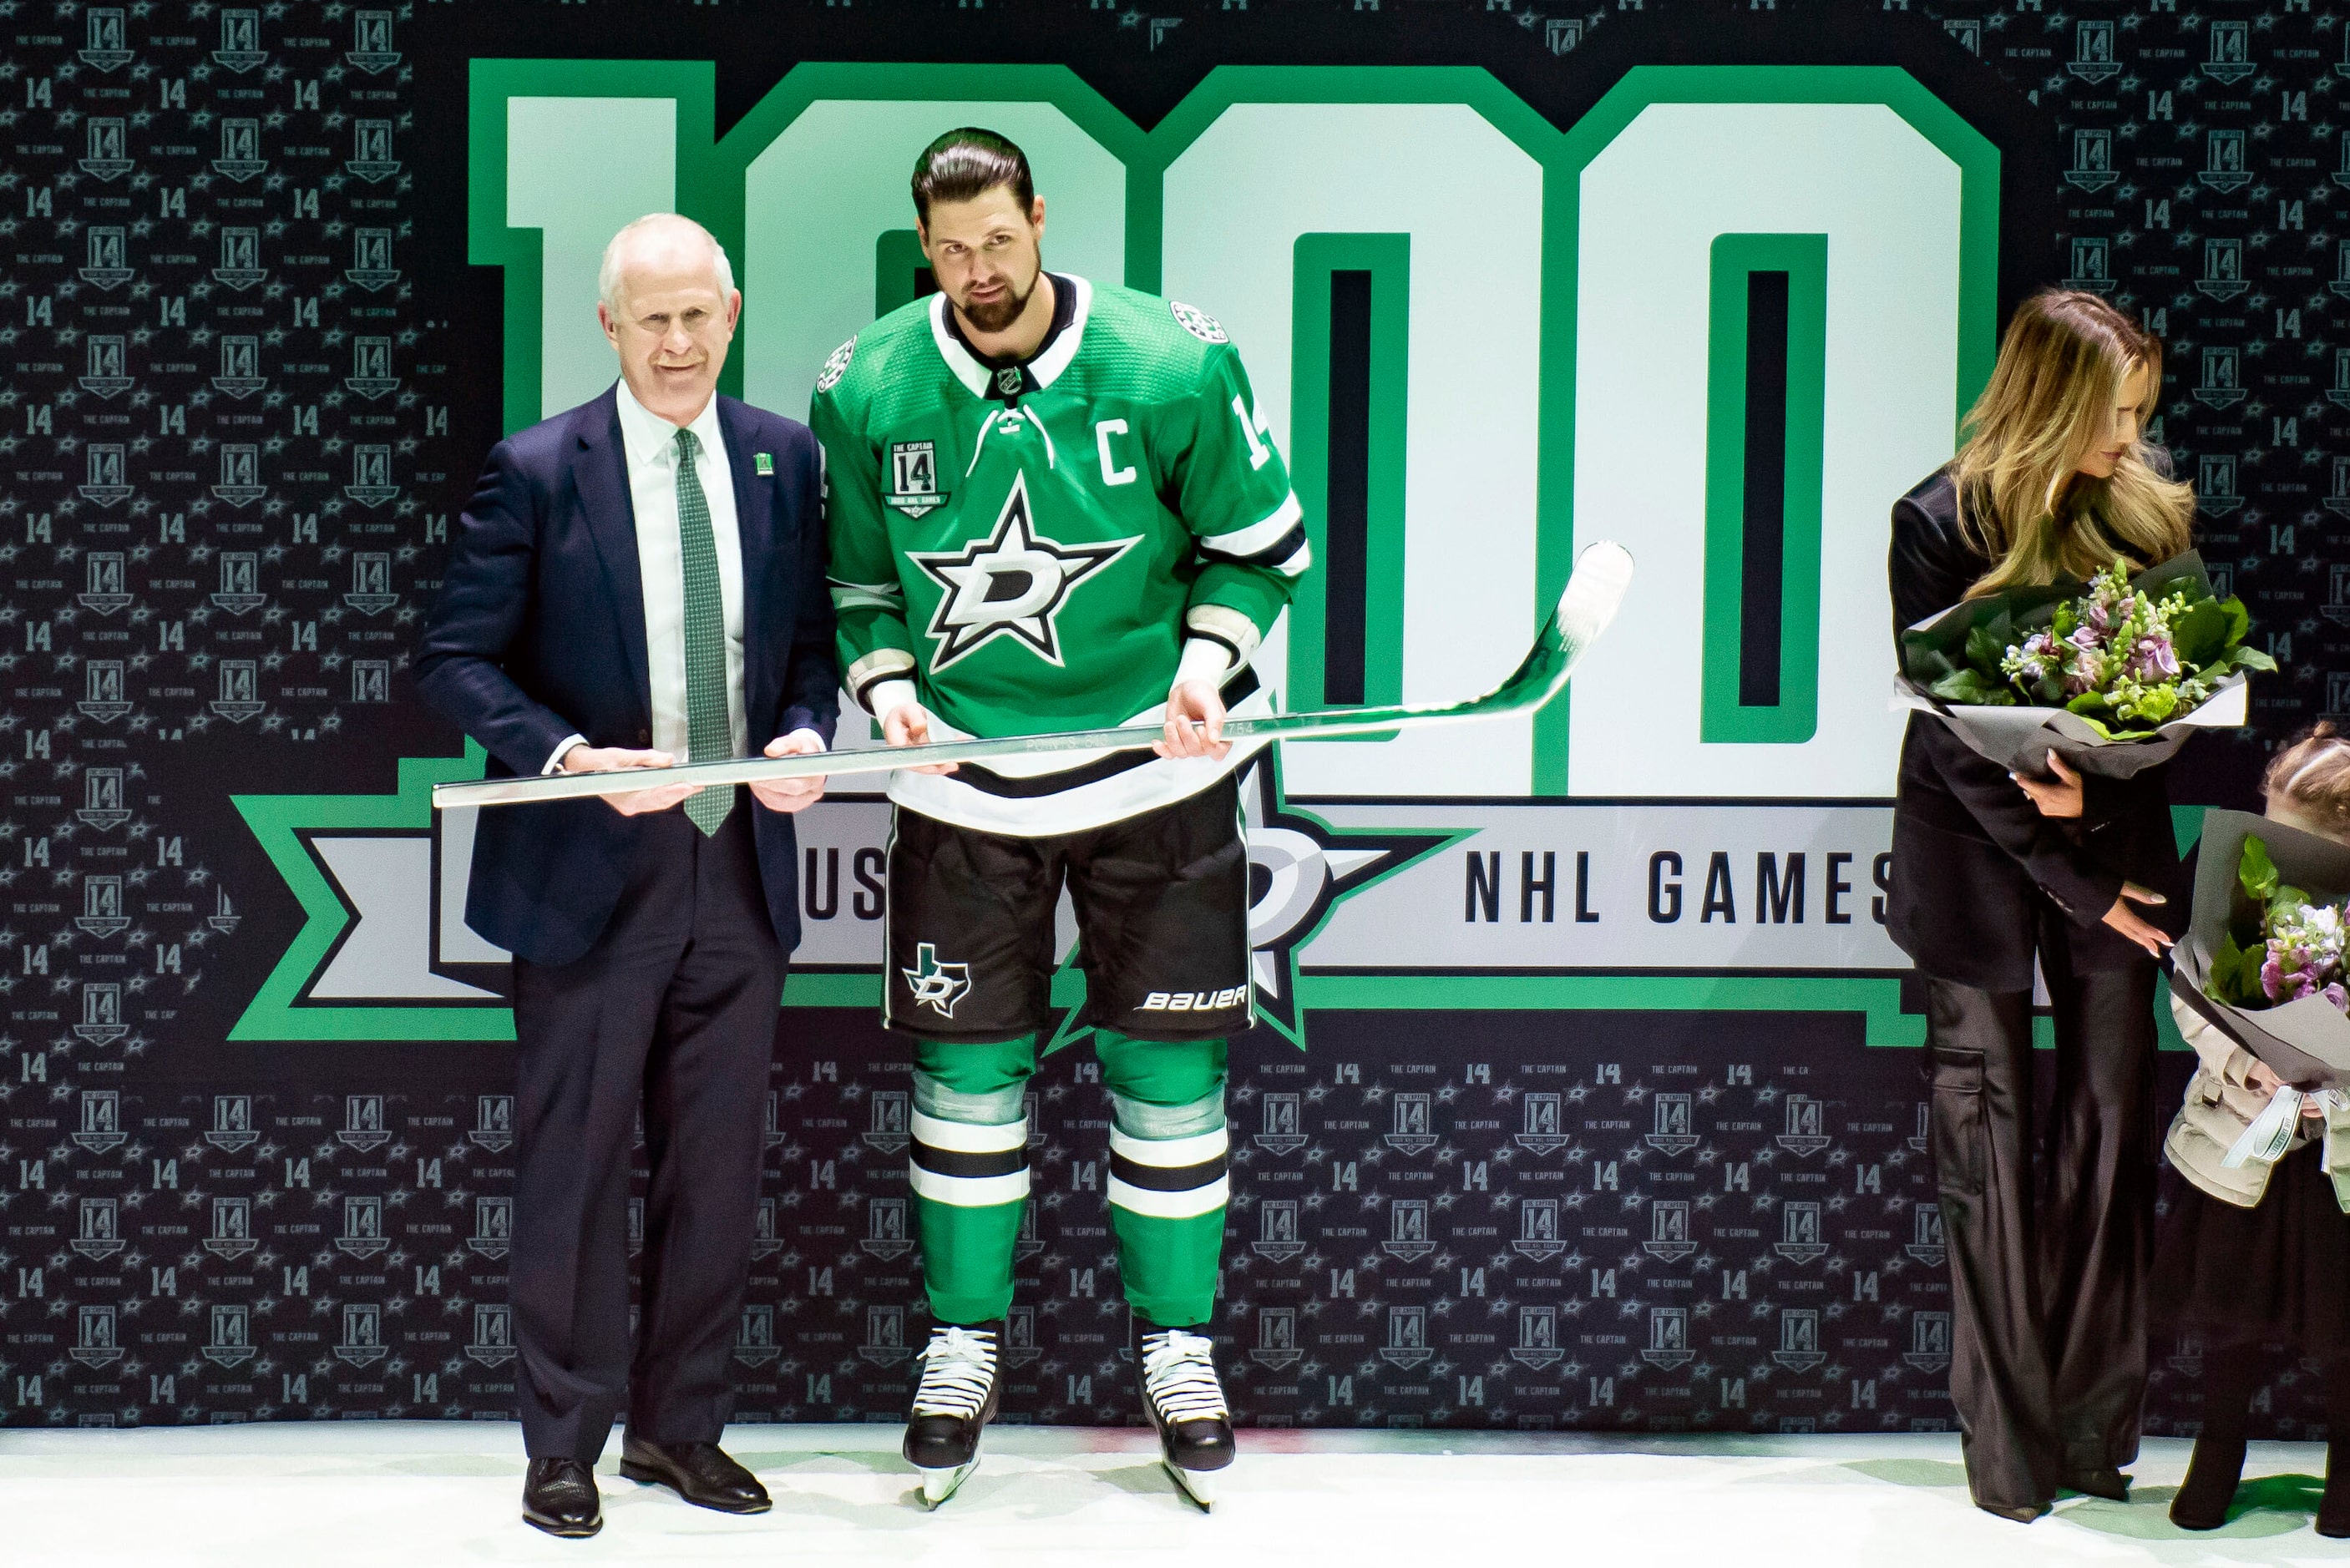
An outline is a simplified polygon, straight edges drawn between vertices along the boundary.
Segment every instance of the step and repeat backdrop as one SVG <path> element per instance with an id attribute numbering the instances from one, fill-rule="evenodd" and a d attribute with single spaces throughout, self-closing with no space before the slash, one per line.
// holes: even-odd
<path id="1" fill-rule="evenodd" d="M 506 1419 L 516 1366 L 504 1286 L 514 1158 L 505 958 L 462 925 L 470 821 L 432 816 L 430 784 L 479 774 L 481 755 L 413 701 L 409 658 L 474 471 L 499 435 L 598 392 L 614 374 L 591 308 L 603 240 L 644 211 L 685 210 L 725 239 L 748 300 L 730 389 L 793 414 L 837 344 L 921 286 L 904 179 L 938 130 L 983 122 L 1025 144 L 1050 206 L 1049 264 L 1192 302 L 1238 341 L 1329 561 L 1260 661 L 1289 702 L 1451 699 L 1487 686 L 1522 654 L 1581 540 L 1622 538 L 1644 563 L 1621 623 L 1554 710 L 1474 733 L 1294 747 L 1245 776 L 1262 1026 L 1235 1054 L 1235 1192 L 1221 1334 L 1241 1415 L 1260 1425 L 1811 1431 L 1945 1427 L 1950 1300 L 1925 1134 L 1917 991 L 1881 926 L 1896 747 L 1883 554 L 1888 503 L 1945 458 L 2013 299 L 2052 281 L 2103 292 L 2145 315 L 2169 345 L 2158 433 L 2203 499 L 2202 548 L 2281 659 L 2247 734 L 2200 740 L 2177 772 L 2180 805 L 2240 803 L 2278 736 L 2350 704 L 2350 37 L 2332 7 L 1644 0 L 796 0 L 784 4 L 75 5 L 0 7 L 0 1423 L 85 1426 L 409 1417 Z M 884 804 L 849 794 L 806 817 L 805 945 L 776 1037 L 760 1235 L 736 1350 L 744 1419 L 897 1419 L 924 1331 L 905 1182 L 907 1059 L 875 1021 Z M 1007 1419 L 1135 1419 L 1102 1170 L 1107 1111 L 1089 1050 L 1073 1038 L 1041 1076 Z M 2192 1422 L 2197 1345 L 2158 1345 L 2152 1429 Z M 2312 1428 L 2314 1378 L 2280 1362 L 2266 1418 L 2281 1437 Z"/>

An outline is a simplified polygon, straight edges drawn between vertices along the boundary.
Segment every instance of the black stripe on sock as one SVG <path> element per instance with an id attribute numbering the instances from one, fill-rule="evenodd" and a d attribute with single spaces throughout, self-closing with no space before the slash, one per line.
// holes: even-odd
<path id="1" fill-rule="evenodd" d="M 1133 1188 L 1161 1192 L 1183 1192 L 1205 1187 L 1227 1174 L 1227 1158 L 1221 1155 L 1201 1163 L 1181 1167 L 1146 1166 L 1113 1150 L 1110 1156 L 1111 1176 Z"/>
<path id="2" fill-rule="evenodd" d="M 912 1144 L 912 1162 L 930 1174 L 949 1178 L 986 1178 L 1011 1175 L 1029 1168 L 1025 1147 L 992 1152 L 968 1152 L 940 1149 L 917 1141 Z"/>

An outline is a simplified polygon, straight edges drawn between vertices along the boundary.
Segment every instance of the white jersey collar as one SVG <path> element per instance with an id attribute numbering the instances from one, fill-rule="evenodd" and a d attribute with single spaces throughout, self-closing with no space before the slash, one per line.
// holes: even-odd
<path id="1" fill-rule="evenodd" d="M 1039 389 L 1049 387 L 1067 367 L 1077 354 L 1090 313 L 1091 286 L 1086 278 L 1068 274 L 1054 275 L 1074 286 L 1075 297 L 1070 324 L 1045 350 L 1024 367 Z M 930 317 L 934 344 L 949 369 L 974 397 L 987 397 L 994 372 L 973 356 L 949 326 L 947 313 L 951 306 L 943 292 L 932 296 Z"/>

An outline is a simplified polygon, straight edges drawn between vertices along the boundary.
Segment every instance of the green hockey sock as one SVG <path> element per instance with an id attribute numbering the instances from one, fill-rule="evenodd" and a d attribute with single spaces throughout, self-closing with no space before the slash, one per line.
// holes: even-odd
<path id="1" fill-rule="evenodd" d="M 1035 1065 L 1037 1037 L 1032 1033 L 1003 1043 L 979 1044 L 916 1040 L 910 1172 L 926 1286 L 936 1321 L 970 1325 L 1003 1317 L 1012 1297 L 1014 1251 L 1029 1181 L 1024 1093 Z"/>
<path id="2" fill-rule="evenodd" d="M 1218 1282 L 1228 1185 L 1226 1172 L 1228 1140 L 1223 1106 L 1228 1046 L 1223 1040 L 1174 1043 L 1143 1042 L 1100 1029 L 1096 1044 L 1114 1106 L 1108 1196 L 1127 1298 L 1137 1314 L 1153 1324 L 1170 1327 L 1206 1324 L 1212 1316 Z"/>

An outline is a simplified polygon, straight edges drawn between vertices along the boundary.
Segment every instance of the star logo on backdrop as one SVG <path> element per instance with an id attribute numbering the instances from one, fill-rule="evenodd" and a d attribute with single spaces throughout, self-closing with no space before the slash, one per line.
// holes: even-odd
<path id="1" fill-rule="evenodd" d="M 945 590 L 925 631 L 938 644 L 931 670 L 944 670 L 1001 635 L 1015 638 L 1054 666 L 1063 665 L 1055 619 L 1076 586 L 1099 573 L 1139 541 L 1140 535 L 1097 544 L 1064 545 L 1036 532 L 1024 472 L 1016 478 L 990 535 L 954 551 L 907 552 L 908 558 Z"/>

